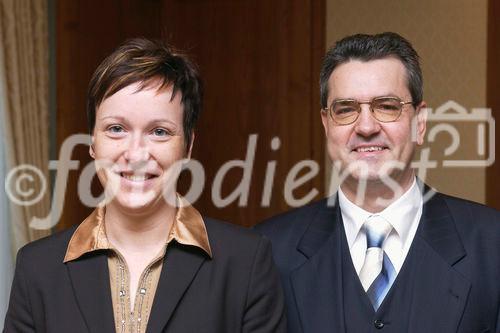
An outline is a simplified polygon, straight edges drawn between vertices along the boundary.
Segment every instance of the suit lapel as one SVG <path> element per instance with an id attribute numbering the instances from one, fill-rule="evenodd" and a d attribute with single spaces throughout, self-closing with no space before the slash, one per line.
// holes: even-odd
<path id="1" fill-rule="evenodd" d="M 435 194 L 424 206 L 421 222 L 414 241 L 418 257 L 414 285 L 414 296 L 412 310 L 409 323 L 410 333 L 425 332 L 456 332 L 461 317 L 465 306 L 471 285 L 465 277 L 455 270 L 453 266 L 459 262 L 465 257 L 466 253 L 454 224 L 453 218 L 443 197 L 439 194 Z"/>
<path id="2" fill-rule="evenodd" d="M 436 193 L 424 206 L 420 225 L 413 244 L 417 257 L 417 265 L 412 271 L 416 273 L 413 282 L 414 290 L 412 302 L 412 308 L 409 319 L 409 333 L 432 332 L 456 332 L 466 304 L 471 285 L 469 281 L 453 267 L 467 256 L 450 211 L 443 197 Z M 313 218 L 297 246 L 297 250 L 305 257 L 305 261 L 291 275 L 291 282 L 303 332 L 345 332 L 342 285 L 340 222 L 342 222 L 338 199 L 335 207 L 322 206 Z"/>
<path id="3" fill-rule="evenodd" d="M 153 304 L 150 317 L 148 321 L 147 332 L 162 332 L 167 324 L 179 302 L 196 275 L 202 264 L 207 258 L 196 249 L 188 246 L 184 246 L 178 243 L 174 242 L 169 245 L 164 262 Z"/>
<path id="4" fill-rule="evenodd" d="M 87 326 L 90 332 L 114 332 L 115 330 L 113 310 L 111 296 L 107 259 L 106 255 L 96 252 L 85 256 L 77 260 L 68 262 L 67 267 L 75 296 Z"/>
<path id="5" fill-rule="evenodd" d="M 345 332 L 344 324 L 341 267 L 340 230 L 341 216 L 338 201 L 334 207 L 328 207 L 325 199 L 325 204 L 319 208 L 297 246 L 297 250 L 307 258 L 304 263 L 291 273 L 291 282 L 303 332 L 313 332 L 317 333 L 328 332 Z"/>

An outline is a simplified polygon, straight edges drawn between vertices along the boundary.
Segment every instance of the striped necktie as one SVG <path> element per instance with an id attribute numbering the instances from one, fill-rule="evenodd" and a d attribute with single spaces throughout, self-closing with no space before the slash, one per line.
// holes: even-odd
<path id="1" fill-rule="evenodd" d="M 364 262 L 359 274 L 360 280 L 376 312 L 390 288 L 396 276 L 394 267 L 386 253 L 382 250 L 382 245 L 393 228 L 385 219 L 378 215 L 371 215 L 363 225 L 366 234 L 367 244 L 367 248 Z"/>

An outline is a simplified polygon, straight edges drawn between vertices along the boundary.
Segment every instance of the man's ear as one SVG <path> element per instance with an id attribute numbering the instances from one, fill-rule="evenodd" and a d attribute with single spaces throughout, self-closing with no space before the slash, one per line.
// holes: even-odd
<path id="1" fill-rule="evenodd" d="M 194 131 L 192 131 L 190 141 L 189 147 L 187 147 L 186 154 L 186 159 L 190 159 L 191 157 L 192 150 L 195 138 L 195 134 Z"/>
<path id="2" fill-rule="evenodd" d="M 415 116 L 416 126 L 415 131 L 416 129 L 416 141 L 418 145 L 422 145 L 424 142 L 425 135 L 426 131 L 427 115 L 427 106 L 424 100 L 416 107 L 416 112 Z"/>
<path id="3" fill-rule="evenodd" d="M 325 134 L 326 136 L 328 132 L 328 121 L 329 117 L 328 115 L 328 111 L 321 109 L 320 111 L 322 123 L 324 128 Z"/>

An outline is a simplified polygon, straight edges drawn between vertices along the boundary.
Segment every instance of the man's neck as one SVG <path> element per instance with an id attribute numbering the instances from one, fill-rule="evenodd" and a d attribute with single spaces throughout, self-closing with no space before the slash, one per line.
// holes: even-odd
<path id="1" fill-rule="evenodd" d="M 399 180 L 392 179 L 392 182 L 386 181 L 385 182 L 380 179 L 363 181 L 353 180 L 345 180 L 340 186 L 347 199 L 366 211 L 373 213 L 378 213 L 382 211 L 395 201 L 411 188 L 416 176 L 412 173 L 411 177 L 407 177 Z"/>

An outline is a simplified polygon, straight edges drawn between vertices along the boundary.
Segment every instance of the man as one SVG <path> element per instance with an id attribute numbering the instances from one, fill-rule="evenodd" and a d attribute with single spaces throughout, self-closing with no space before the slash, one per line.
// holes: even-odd
<path id="1" fill-rule="evenodd" d="M 315 333 L 330 332 L 374 332 L 380 329 L 387 332 L 439 333 L 448 332 L 500 332 L 500 212 L 481 205 L 438 193 L 425 200 L 430 190 L 418 181 L 410 165 L 416 145 L 423 143 L 426 126 L 425 103 L 422 99 L 422 76 L 417 54 L 409 42 L 394 32 L 375 35 L 354 35 L 341 40 L 326 54 L 321 73 L 321 116 L 325 131 L 329 156 L 339 169 L 342 180 L 335 196 L 278 216 L 258 226 L 258 230 L 272 240 L 275 259 L 280 271 L 285 291 L 289 332 Z"/>

